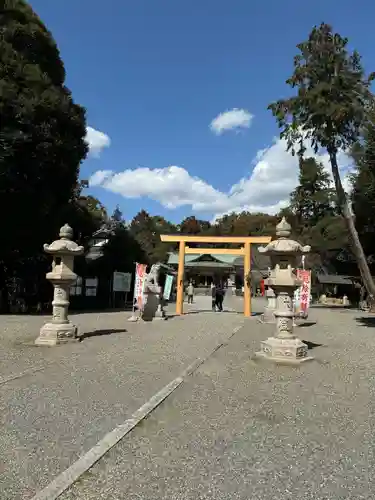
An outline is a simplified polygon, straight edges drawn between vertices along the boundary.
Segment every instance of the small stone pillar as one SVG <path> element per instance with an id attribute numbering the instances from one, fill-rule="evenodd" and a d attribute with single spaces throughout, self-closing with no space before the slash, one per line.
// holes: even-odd
<path id="1" fill-rule="evenodd" d="M 303 246 L 296 241 L 289 239 L 291 232 L 291 227 L 284 217 L 281 222 L 276 226 L 276 234 L 279 238 L 269 243 L 266 247 L 260 247 L 259 252 L 270 256 L 273 268 L 268 279 L 269 286 L 273 289 L 276 296 L 276 309 L 274 313 L 276 320 L 276 336 L 261 342 L 261 351 L 256 353 L 256 356 L 267 360 L 287 364 L 299 364 L 303 362 L 314 358 L 308 356 L 308 346 L 295 336 L 293 332 L 293 320 L 294 316 L 293 303 L 294 291 L 301 286 L 302 282 L 297 279 L 295 272 L 296 266 L 300 259 L 301 255 L 308 253 L 310 250 L 310 246 Z"/>
<path id="2" fill-rule="evenodd" d="M 276 321 L 275 315 L 274 313 L 276 309 L 276 297 L 275 293 L 271 287 L 270 287 L 266 290 L 265 294 L 267 299 L 267 304 L 262 315 L 261 316 L 261 321 L 264 323 L 275 323 Z M 268 280 L 265 280 L 265 284 L 268 284 Z"/>
<path id="3" fill-rule="evenodd" d="M 74 257 L 84 253 L 84 248 L 78 245 L 72 240 L 73 236 L 73 229 L 66 223 L 60 230 L 60 239 L 55 241 L 49 245 L 44 244 L 44 251 L 53 256 L 52 271 L 47 273 L 46 277 L 52 284 L 54 288 L 53 303 L 53 316 L 51 321 L 47 323 L 41 328 L 39 336 L 35 341 L 35 345 L 43 345 L 52 346 L 74 340 L 77 340 L 77 327 L 72 324 L 68 318 L 68 313 L 70 288 L 75 282 L 78 276 L 73 272 L 74 261 Z"/>

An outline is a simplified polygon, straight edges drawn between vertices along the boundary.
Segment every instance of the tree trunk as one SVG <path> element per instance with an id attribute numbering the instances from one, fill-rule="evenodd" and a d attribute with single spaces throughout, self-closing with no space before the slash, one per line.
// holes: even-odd
<path id="1" fill-rule="evenodd" d="M 361 244 L 359 238 L 354 222 L 353 214 L 349 205 L 346 193 L 343 188 L 337 162 L 337 158 L 336 151 L 330 151 L 328 150 L 337 196 L 339 206 L 347 227 L 350 236 L 352 249 L 357 261 L 357 262 L 364 285 L 369 296 L 370 303 L 373 309 L 375 305 L 375 285 Z"/>

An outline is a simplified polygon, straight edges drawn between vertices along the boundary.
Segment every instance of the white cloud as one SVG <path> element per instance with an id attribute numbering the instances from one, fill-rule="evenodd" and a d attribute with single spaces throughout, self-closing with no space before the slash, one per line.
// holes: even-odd
<path id="1" fill-rule="evenodd" d="M 171 209 L 183 206 L 190 206 L 194 212 L 222 214 L 234 211 L 248 210 L 254 212 L 277 213 L 280 209 L 288 204 L 290 192 L 298 185 L 298 158 L 286 151 L 286 144 L 284 140 L 276 139 L 271 146 L 258 152 L 254 159 L 252 171 L 249 176 L 241 179 L 226 192 L 219 190 L 200 178 L 191 176 L 186 169 L 176 166 L 171 166 L 159 169 L 140 168 L 134 169 L 129 169 L 119 173 L 104 170 L 96 172 L 90 179 L 90 186 L 99 186 L 128 198 L 136 198 L 147 197 L 160 203 L 165 207 Z M 350 171 L 351 161 L 344 153 L 340 153 L 338 158 L 344 185 L 348 188 L 348 175 Z M 315 155 L 311 147 L 306 150 L 306 157 L 315 156 L 330 171 L 328 154 L 321 154 Z"/>
<path id="2" fill-rule="evenodd" d="M 86 135 L 85 139 L 88 145 L 89 149 L 89 154 L 93 157 L 98 158 L 100 155 L 103 149 L 109 147 L 111 143 L 109 136 L 104 133 L 97 130 L 89 126 L 87 128 Z"/>
<path id="3" fill-rule="evenodd" d="M 89 185 L 95 186 L 104 185 L 106 180 L 112 176 L 113 175 L 112 171 L 108 170 L 99 170 L 92 175 L 89 181 Z"/>
<path id="4" fill-rule="evenodd" d="M 253 119 L 253 115 L 244 109 L 233 108 L 233 109 L 219 114 L 216 118 L 213 119 L 210 125 L 210 128 L 215 134 L 220 135 L 225 131 L 232 130 L 237 130 L 243 128 L 249 128 Z"/>

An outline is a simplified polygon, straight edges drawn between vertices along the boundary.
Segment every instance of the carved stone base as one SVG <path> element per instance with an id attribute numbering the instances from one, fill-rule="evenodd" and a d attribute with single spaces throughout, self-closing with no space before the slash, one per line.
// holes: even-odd
<path id="1" fill-rule="evenodd" d="M 51 323 L 47 323 L 41 328 L 39 336 L 35 341 L 35 345 L 40 345 L 53 346 L 70 342 L 75 342 L 79 340 L 77 333 L 78 330 L 76 326 L 71 323 L 59 324 Z"/>
<path id="2" fill-rule="evenodd" d="M 261 350 L 255 354 L 256 358 L 257 358 L 282 364 L 290 364 L 297 365 L 315 358 L 308 355 L 308 348 L 306 344 L 299 339 L 295 338 L 287 339 L 283 339 L 271 337 L 266 340 L 261 342 Z"/>

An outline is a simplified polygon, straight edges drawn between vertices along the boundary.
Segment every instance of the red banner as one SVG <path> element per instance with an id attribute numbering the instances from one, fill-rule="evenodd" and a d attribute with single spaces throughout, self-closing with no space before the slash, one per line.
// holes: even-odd
<path id="1" fill-rule="evenodd" d="M 142 264 L 136 263 L 135 283 L 134 286 L 134 306 L 135 304 L 140 311 L 143 306 L 144 285 L 144 281 L 146 272 L 147 264 Z"/>
<path id="2" fill-rule="evenodd" d="M 297 269 L 297 278 L 301 280 L 302 284 L 300 288 L 295 292 L 295 311 L 296 315 L 300 315 L 307 316 L 310 303 L 311 281 L 311 270 L 305 270 Z"/>

